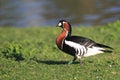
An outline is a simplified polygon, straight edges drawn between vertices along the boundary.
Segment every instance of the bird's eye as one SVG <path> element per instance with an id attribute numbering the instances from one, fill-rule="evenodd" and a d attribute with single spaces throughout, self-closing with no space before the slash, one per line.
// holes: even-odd
<path id="1" fill-rule="evenodd" d="M 58 26 L 62 26 L 62 23 L 59 23 Z"/>

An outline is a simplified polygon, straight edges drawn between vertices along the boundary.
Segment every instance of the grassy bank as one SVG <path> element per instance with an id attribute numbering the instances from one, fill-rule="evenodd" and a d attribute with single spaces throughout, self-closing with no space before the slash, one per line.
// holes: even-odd
<path id="1" fill-rule="evenodd" d="M 66 65 L 67 62 L 72 59 L 72 57 L 60 51 L 56 46 L 55 42 L 56 36 L 60 33 L 61 29 L 59 28 L 53 27 L 27 28 L 0 28 L 0 80 L 119 80 L 120 72 L 120 48 L 119 50 L 120 44 L 120 21 L 117 21 L 117 22 L 103 26 L 97 27 L 86 27 L 88 28 L 82 27 L 73 27 L 73 35 L 85 36 L 98 42 L 101 43 L 108 45 L 114 48 L 114 52 L 109 54 L 110 53 L 106 53 L 86 58 L 83 58 L 83 65 L 79 65 L 79 61 L 76 61 L 74 64 L 70 65 Z"/>

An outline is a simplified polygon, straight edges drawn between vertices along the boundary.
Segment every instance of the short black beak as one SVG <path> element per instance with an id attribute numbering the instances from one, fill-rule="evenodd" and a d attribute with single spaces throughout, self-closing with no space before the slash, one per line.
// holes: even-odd
<path id="1" fill-rule="evenodd" d="M 57 23 L 56 27 L 59 27 Z"/>

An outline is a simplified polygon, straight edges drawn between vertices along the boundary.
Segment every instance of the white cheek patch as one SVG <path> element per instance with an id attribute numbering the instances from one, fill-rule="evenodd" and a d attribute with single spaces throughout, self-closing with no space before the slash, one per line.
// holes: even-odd
<path id="1" fill-rule="evenodd" d="M 59 23 L 58 26 L 62 26 L 62 23 Z"/>
<path id="2" fill-rule="evenodd" d="M 63 22 L 63 24 L 65 23 L 67 22 Z"/>

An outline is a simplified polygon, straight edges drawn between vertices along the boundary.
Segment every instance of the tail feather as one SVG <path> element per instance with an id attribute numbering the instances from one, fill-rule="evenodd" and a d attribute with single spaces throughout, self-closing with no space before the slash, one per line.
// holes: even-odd
<path id="1" fill-rule="evenodd" d="M 114 49 L 112 47 L 105 45 L 97 43 L 94 45 L 97 47 L 105 48 Z"/>
<path id="2" fill-rule="evenodd" d="M 106 53 L 112 53 L 114 51 L 110 50 L 100 50 Z"/>
<path id="3" fill-rule="evenodd" d="M 112 52 L 113 48 L 109 46 L 97 43 L 94 45 L 97 47 L 104 48 L 100 50 L 103 52 L 110 53 L 114 52 L 113 51 Z"/>

